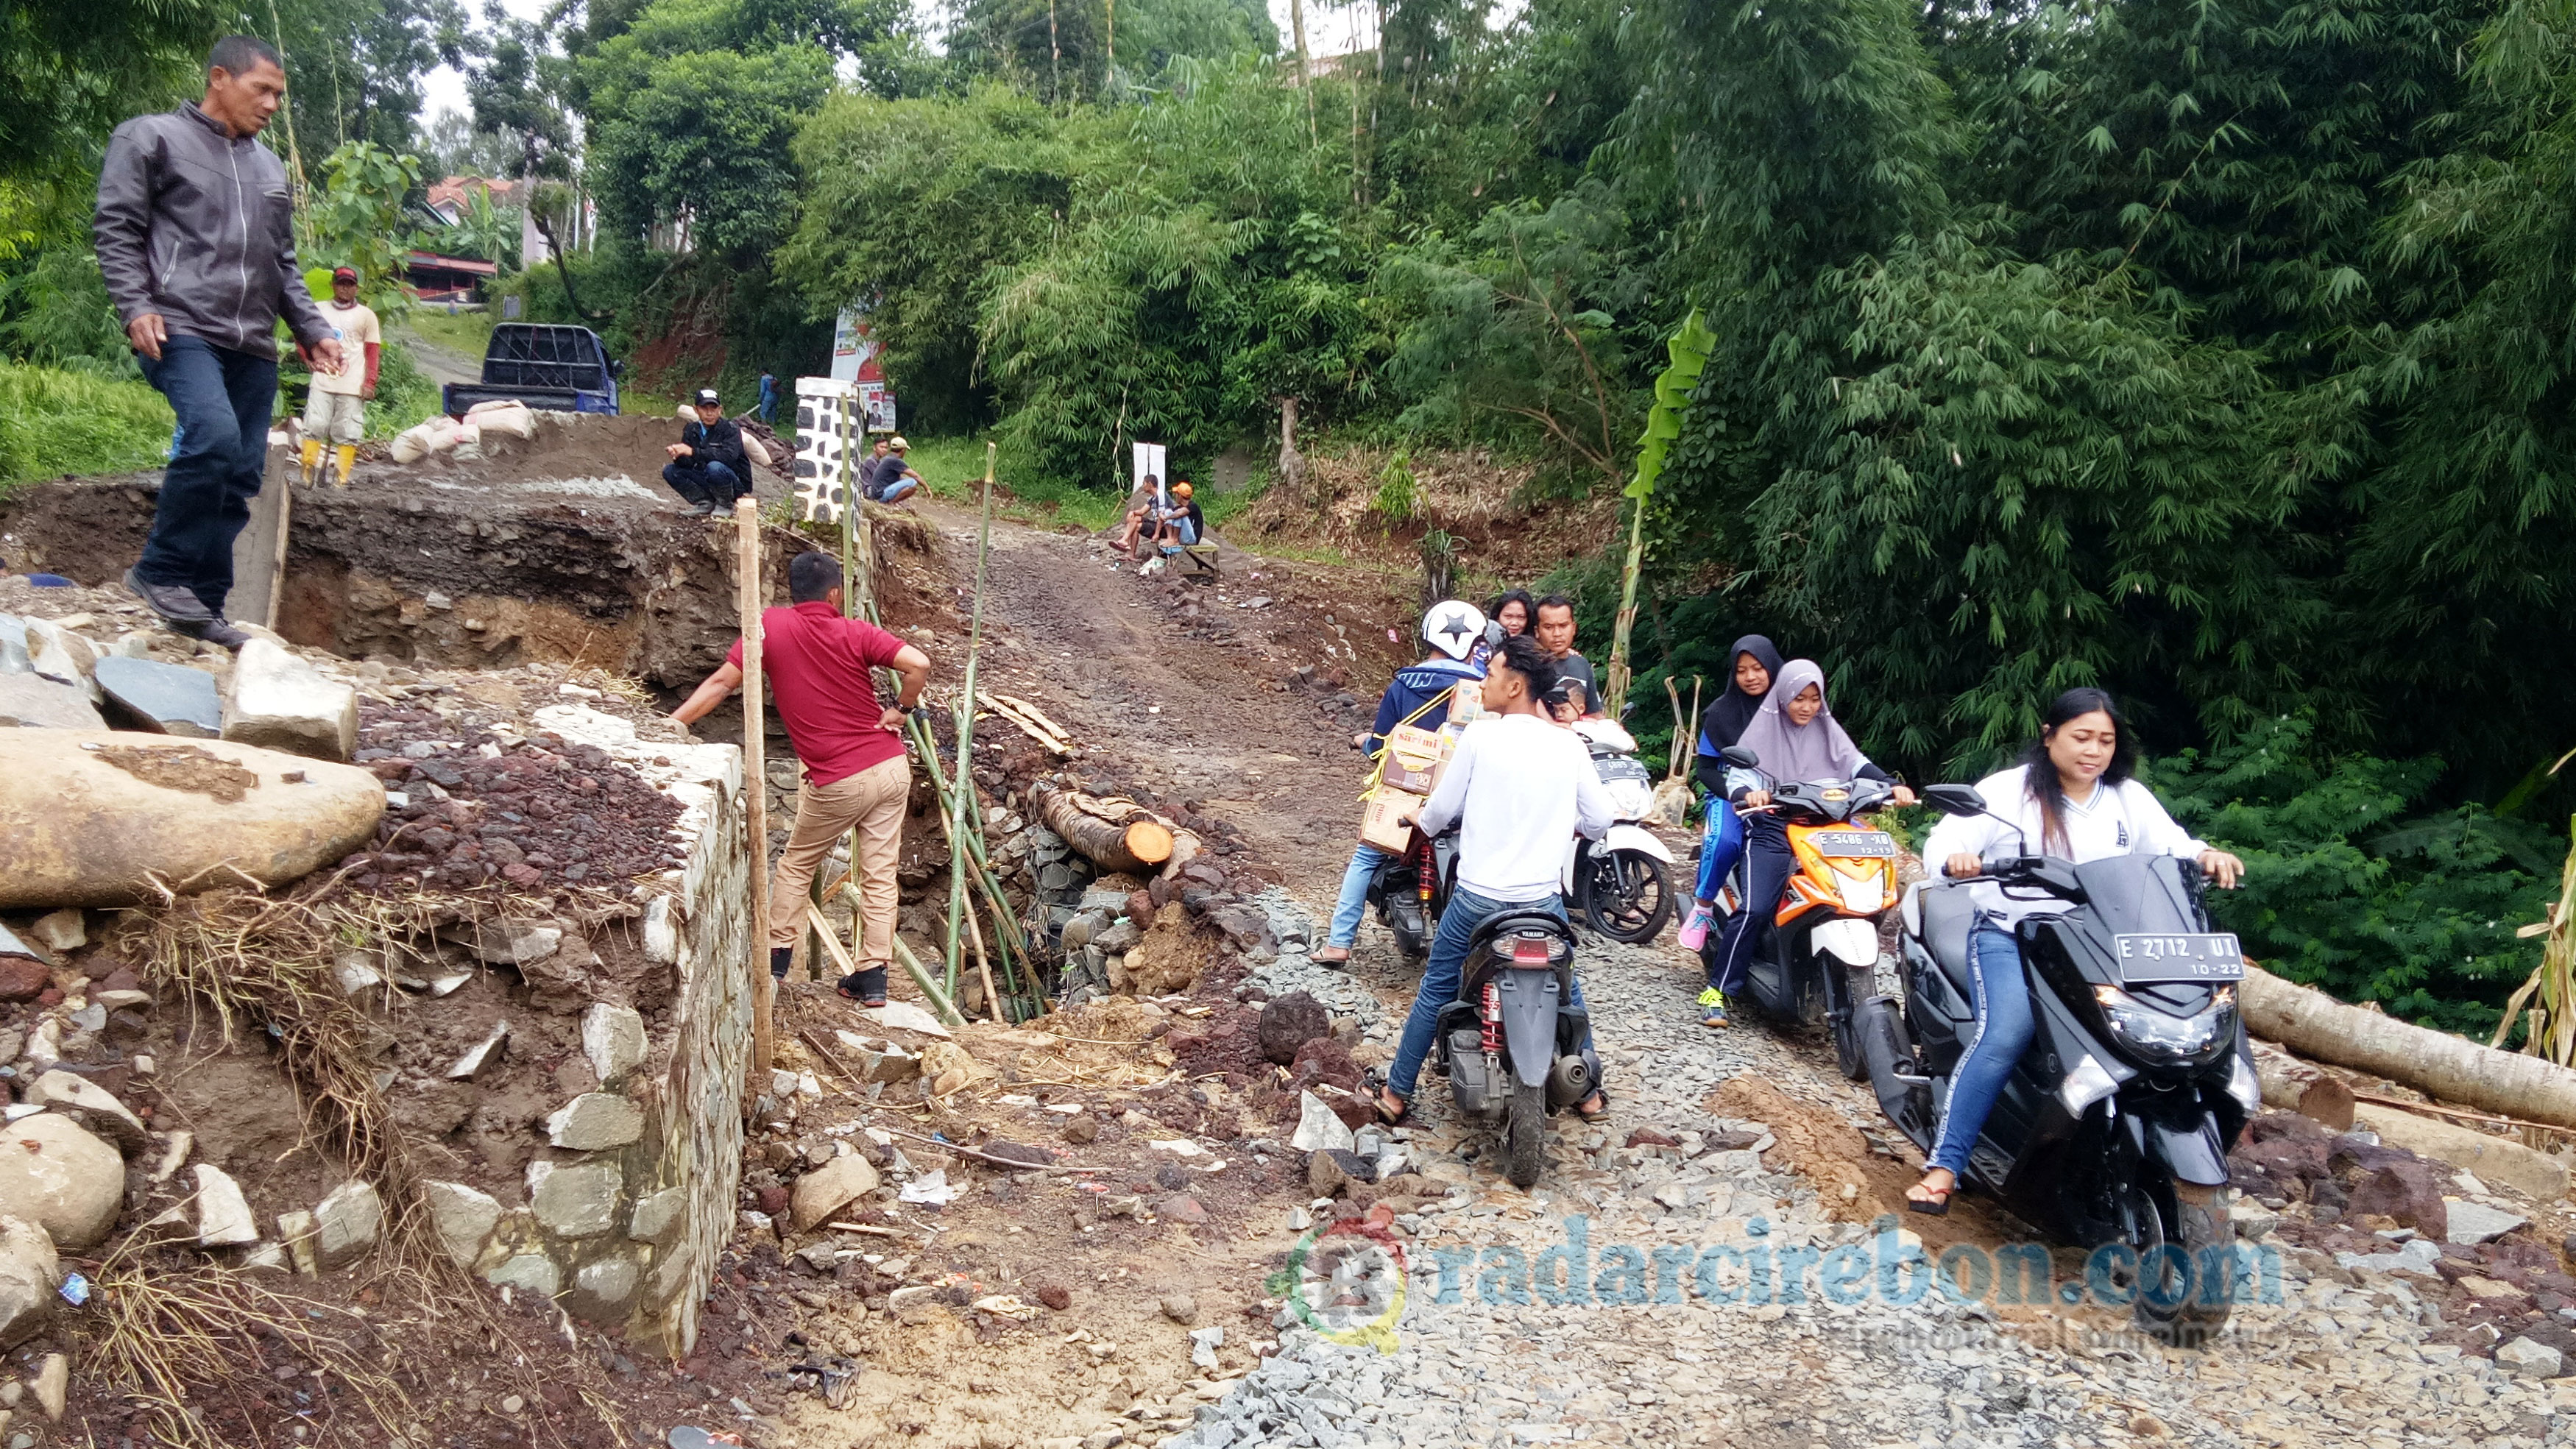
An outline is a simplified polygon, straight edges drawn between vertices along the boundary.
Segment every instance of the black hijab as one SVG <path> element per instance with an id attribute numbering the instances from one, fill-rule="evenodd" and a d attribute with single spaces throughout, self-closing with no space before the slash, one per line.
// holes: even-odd
<path id="1" fill-rule="evenodd" d="M 1776 684 L 1785 662 L 1781 653 L 1766 636 L 1749 635 L 1738 638 L 1726 656 L 1726 690 L 1706 708 L 1700 725 L 1705 746 L 1714 752 L 1735 745 L 1760 708 L 1764 697 L 1745 693 L 1735 680 L 1735 668 L 1743 655 L 1750 654 L 1762 665 Z"/>

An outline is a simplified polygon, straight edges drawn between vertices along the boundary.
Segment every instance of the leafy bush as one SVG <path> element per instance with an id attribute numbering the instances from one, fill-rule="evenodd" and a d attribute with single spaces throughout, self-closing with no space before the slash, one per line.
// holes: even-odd
<path id="1" fill-rule="evenodd" d="M 2557 880 L 2559 843 L 2550 832 L 2473 804 L 2425 810 L 2444 765 L 2436 758 L 2390 761 L 2357 754 L 2330 756 L 2312 747 L 2313 721 L 2279 717 L 2252 728 L 2230 747 L 2158 761 L 2151 782 L 2186 828 L 2245 857 L 2249 869 L 2240 891 L 2211 893 L 2213 915 L 2242 938 L 2248 954 L 2283 977 L 2430 1026 L 2485 1037 L 2498 1021 L 2503 1002 L 2539 962 L 2539 942 L 2516 940 L 2516 927 L 2540 919 Z"/>
<path id="2" fill-rule="evenodd" d="M 174 425 L 174 415 L 160 395 L 144 382 L 100 377 L 91 372 L 0 362 L 0 490 L 30 480 L 66 474 L 90 474 L 148 467 L 163 459 Z"/>

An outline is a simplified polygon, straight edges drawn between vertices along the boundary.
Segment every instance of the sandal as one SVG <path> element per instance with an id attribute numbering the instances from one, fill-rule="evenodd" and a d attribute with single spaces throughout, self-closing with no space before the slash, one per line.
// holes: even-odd
<path id="1" fill-rule="evenodd" d="M 1946 1216 L 1950 1209 L 1950 1201 L 1959 1189 L 1954 1178 L 1952 1187 L 1945 1189 L 1930 1188 L 1920 1181 L 1907 1191 L 1908 1211 L 1929 1216 Z M 1917 1191 L 1927 1196 L 1916 1197 Z"/>
<path id="2" fill-rule="evenodd" d="M 1372 1111 L 1383 1125 L 1391 1128 L 1412 1126 L 1414 1120 L 1409 1098 L 1394 1094 L 1375 1068 L 1364 1070 L 1363 1085 L 1368 1093 Z M 1393 1097 L 1400 1105 L 1397 1110 L 1390 1113 L 1385 1104 L 1388 1097 Z"/>
<path id="3" fill-rule="evenodd" d="M 1350 947 L 1328 945 L 1310 953 L 1308 958 L 1312 963 L 1320 965 L 1339 965 L 1346 964 L 1350 961 L 1352 953 Z"/>
<path id="4" fill-rule="evenodd" d="M 1599 1105 L 1591 1111 L 1584 1111 L 1582 1103 L 1578 1103 L 1573 1107 L 1574 1115 L 1579 1119 L 1588 1122 L 1602 1120 L 1610 1114 L 1612 1099 L 1605 1087 L 1596 1087 L 1591 1097 L 1585 1100 L 1597 1100 Z"/>

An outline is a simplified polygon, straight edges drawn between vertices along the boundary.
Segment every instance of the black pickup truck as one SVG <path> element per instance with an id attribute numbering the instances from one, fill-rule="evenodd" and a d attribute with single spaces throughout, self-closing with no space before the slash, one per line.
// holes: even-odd
<path id="1" fill-rule="evenodd" d="M 460 419 L 474 405 L 489 401 L 517 400 L 537 409 L 616 415 L 619 410 L 617 379 L 624 364 L 609 358 L 599 337 L 587 327 L 503 322 L 494 329 L 482 364 L 481 381 L 473 384 L 449 383 L 442 390 L 442 411 Z"/>

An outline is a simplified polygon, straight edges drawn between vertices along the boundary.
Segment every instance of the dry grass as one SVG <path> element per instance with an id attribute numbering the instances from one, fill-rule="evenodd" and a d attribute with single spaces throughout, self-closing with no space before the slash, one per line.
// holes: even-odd
<path id="1" fill-rule="evenodd" d="M 209 1413 L 208 1399 L 233 1399 L 245 1410 L 260 1403 L 279 1367 L 292 1363 L 298 1379 L 315 1372 L 310 1428 L 320 1443 L 381 1444 L 409 1433 L 418 1420 L 406 1394 L 376 1361 L 352 1345 L 374 1338 L 365 1320 L 341 1313 L 343 1333 L 325 1330 L 332 1319 L 316 1313 L 309 1302 L 271 1290 L 275 1275 L 211 1266 L 174 1274 L 144 1261 L 152 1245 L 140 1234 L 121 1245 L 98 1270 L 93 1309 L 84 1324 L 90 1343 L 84 1365 L 136 1409 L 155 1442 L 191 1449 L 233 1449 L 224 1415 Z M 252 1443 L 297 1441 L 302 1427 L 247 1424 Z"/>
<path id="2" fill-rule="evenodd" d="M 442 1338 L 499 1345 L 515 1336 L 487 1290 L 446 1255 L 420 1191 L 420 1176 L 374 1074 L 381 1031 L 343 993 L 333 965 L 338 953 L 420 939 L 445 924 L 543 905 L 434 894 L 334 896 L 336 877 L 285 900 L 246 890 L 216 891 L 122 914 L 111 942 L 126 958 L 142 962 L 165 1000 L 183 996 L 201 1031 L 209 1014 L 227 1042 L 266 1036 L 298 1098 L 303 1138 L 378 1186 L 387 1226 L 365 1286 L 387 1302 L 420 1304 Z M 88 1357 L 109 1394 L 133 1406 L 167 1443 L 216 1449 L 283 1442 L 278 1424 L 229 1424 L 204 1412 L 208 1403 L 258 1404 L 270 1386 L 262 1339 L 301 1358 L 346 1394 L 315 1394 L 315 1402 L 366 1421 L 326 1431 L 319 1442 L 382 1444 L 398 1437 L 421 1443 L 415 1409 L 378 1364 L 396 1361 L 391 1352 L 364 1357 L 319 1326 L 337 1311 L 263 1286 L 260 1278 L 210 1262 L 176 1272 L 144 1260 L 159 1244 L 145 1231 L 121 1243 L 98 1275 L 98 1310 L 85 1321 Z M 562 1380 L 567 1366 L 494 1354 L 536 1403 L 546 1379 Z M 615 1431 L 614 1409 L 587 1363 L 573 1370 L 579 1402 Z M 566 1443 L 557 1427 L 540 1417 L 531 1426 L 541 1442 Z M 376 1329 L 352 1315 L 350 1339 L 375 1340 Z"/>

